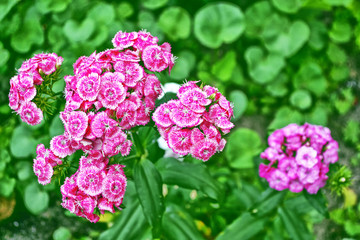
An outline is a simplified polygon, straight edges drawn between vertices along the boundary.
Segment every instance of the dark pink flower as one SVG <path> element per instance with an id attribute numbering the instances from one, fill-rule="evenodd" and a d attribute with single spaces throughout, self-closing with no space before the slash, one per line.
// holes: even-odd
<path id="1" fill-rule="evenodd" d="M 30 125 L 35 125 L 39 124 L 42 120 L 43 118 L 43 114 L 41 110 L 37 107 L 35 103 L 31 102 L 26 102 L 20 107 L 19 112 L 20 116 L 22 121 L 23 121 L 29 124 Z"/>
<path id="2" fill-rule="evenodd" d="M 100 194 L 103 190 L 103 179 L 104 181 L 106 175 L 104 171 L 94 166 L 91 167 L 82 169 L 78 174 L 76 180 L 76 182 L 80 190 L 81 190 L 86 194 L 90 196 L 96 196 Z"/>

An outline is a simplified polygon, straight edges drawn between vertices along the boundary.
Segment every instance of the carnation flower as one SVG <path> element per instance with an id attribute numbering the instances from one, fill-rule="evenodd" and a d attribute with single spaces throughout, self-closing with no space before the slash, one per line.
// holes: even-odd
<path id="1" fill-rule="evenodd" d="M 37 107 L 35 103 L 31 102 L 24 102 L 26 103 L 22 104 L 19 110 L 19 113 L 22 121 L 23 121 L 30 125 L 35 125 L 39 124 L 42 120 L 43 118 L 43 114 L 41 110 Z"/>
<path id="2" fill-rule="evenodd" d="M 329 128 L 308 124 L 300 126 L 296 124 L 291 124 L 281 129 L 275 131 L 269 136 L 268 141 L 269 147 L 259 156 L 271 162 L 267 165 L 260 163 L 259 172 L 260 177 L 265 178 L 269 183 L 270 187 L 280 191 L 288 188 L 291 192 L 300 192 L 305 188 L 309 194 L 316 194 L 320 188 L 324 186 L 327 178 L 326 174 L 329 170 L 329 164 L 338 161 L 338 145 L 336 141 L 332 139 Z"/>

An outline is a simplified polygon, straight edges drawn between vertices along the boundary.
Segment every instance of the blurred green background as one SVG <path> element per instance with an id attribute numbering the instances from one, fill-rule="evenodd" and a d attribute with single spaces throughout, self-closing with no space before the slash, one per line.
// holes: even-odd
<path id="1" fill-rule="evenodd" d="M 275 0 L 255 1 L 165 0 L 121 1 L 69 0 L 0 0 L 0 239 L 98 239 L 151 239 L 151 233 L 138 204 L 129 202 L 125 210 L 112 216 L 108 214 L 96 225 L 70 215 L 60 206 L 61 198 L 58 182 L 44 187 L 38 184 L 32 170 L 32 160 L 35 156 L 35 148 L 38 143 L 48 143 L 52 136 L 64 133 L 62 125 L 56 115 L 47 123 L 34 127 L 25 126 L 8 106 L 9 81 L 23 61 L 40 52 L 54 52 L 64 58 L 63 75 L 72 74 L 72 64 L 81 56 L 112 48 L 111 40 L 117 31 L 137 31 L 144 28 L 159 38 L 159 42 L 170 42 L 173 54 L 179 57 L 170 76 L 166 73 L 159 74 L 162 83 L 174 82 L 180 84 L 186 80 L 199 80 L 217 87 L 234 103 L 234 121 L 237 127 L 228 136 L 228 143 L 223 153 L 218 154 L 205 164 L 196 164 L 203 180 L 195 183 L 189 187 L 166 185 L 166 209 L 163 219 L 161 239 L 230 239 L 235 236 L 241 239 L 360 239 L 359 169 L 360 159 L 360 109 L 358 104 L 360 88 L 360 0 Z M 324 190 L 328 215 L 309 205 L 303 195 L 296 196 L 287 193 L 285 202 L 278 206 L 280 195 L 275 199 L 269 198 L 267 184 L 257 176 L 257 166 L 261 160 L 255 158 L 266 146 L 266 138 L 271 131 L 291 123 L 303 124 L 305 122 L 328 126 L 340 146 L 340 163 L 352 170 L 352 186 L 339 190 L 339 196 L 329 190 Z M 258 216 L 250 215 L 268 200 L 276 204 Z M 167 164 L 158 160 L 157 167 L 166 183 L 166 175 L 161 169 Z M 134 189 L 130 180 L 126 198 L 132 199 Z M 62 91 L 65 83 L 60 82 L 55 91 Z"/>

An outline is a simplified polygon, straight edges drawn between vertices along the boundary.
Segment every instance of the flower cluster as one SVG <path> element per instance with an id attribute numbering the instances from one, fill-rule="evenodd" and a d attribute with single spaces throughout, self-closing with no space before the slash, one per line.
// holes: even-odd
<path id="1" fill-rule="evenodd" d="M 235 126 L 230 120 L 233 115 L 233 108 L 231 103 L 215 88 L 208 85 L 201 87 L 197 86 L 195 81 L 191 81 L 181 86 L 177 94 L 179 99 L 170 101 L 159 106 L 155 111 L 153 115 L 153 119 L 156 124 L 161 135 L 166 140 L 169 147 L 176 153 L 180 155 L 186 155 L 190 153 L 195 158 L 206 161 L 218 151 L 222 151 L 227 141 L 221 136 L 227 133 Z"/>
<path id="2" fill-rule="evenodd" d="M 155 101 L 162 92 L 160 82 L 156 76 L 145 71 L 162 71 L 167 68 L 171 69 L 174 63 L 174 58 L 170 51 L 171 47 L 167 42 L 158 47 L 157 38 L 144 31 L 127 33 L 118 32 L 113 40 L 115 49 L 111 49 L 98 53 L 93 53 L 88 57 L 82 56 L 74 63 L 74 75 L 65 76 L 65 98 L 66 102 L 64 111 L 59 114 L 65 129 L 64 134 L 55 137 L 50 141 L 50 150 L 40 150 L 34 162 L 34 170 L 41 184 L 46 184 L 50 182 L 56 165 L 62 163 L 60 159 L 65 158 L 78 150 L 82 150 L 84 154 L 80 159 L 79 168 L 75 174 L 67 178 L 61 188 L 63 198 L 62 206 L 78 216 L 85 217 L 92 222 L 97 222 L 100 217 L 93 210 L 102 213 L 106 210 L 114 213 L 114 206 L 119 208 L 126 188 L 126 179 L 122 165 L 114 164 L 109 164 L 109 158 L 118 154 L 125 156 L 129 154 L 132 144 L 124 131 L 140 125 L 146 125 L 150 120 L 150 112 L 155 108 Z M 49 152 L 50 159 L 56 159 L 60 161 L 45 160 L 43 151 Z M 42 145 L 39 149 L 45 149 Z"/>
<path id="3" fill-rule="evenodd" d="M 61 65 L 63 61 L 63 58 L 58 56 L 54 53 L 49 54 L 38 54 L 23 63 L 20 69 L 18 69 L 18 75 L 14 76 L 10 81 L 9 104 L 10 108 L 15 111 L 21 116 L 21 120 L 31 125 L 37 125 L 42 121 L 43 117 L 43 113 L 41 109 L 32 101 L 35 97 L 37 95 L 37 91 L 35 85 L 41 85 L 44 80 L 43 76 L 47 76 L 53 74 Z"/>
<path id="4" fill-rule="evenodd" d="M 62 202 L 62 206 L 78 216 L 87 218 L 91 222 L 98 222 L 99 216 L 93 212 L 97 208 L 103 215 L 105 210 L 114 213 L 115 211 L 114 206 L 119 209 L 122 202 L 126 187 L 127 181 L 123 169 L 123 165 L 116 164 L 106 167 L 108 162 L 107 158 L 102 157 L 102 155 L 95 151 L 90 154 L 86 157 L 83 156 L 80 160 L 80 166 L 78 171 L 69 178 L 66 178 L 65 182 L 61 187 L 61 192 L 63 196 Z"/>
<path id="5" fill-rule="evenodd" d="M 259 171 L 260 177 L 265 178 L 269 183 L 270 187 L 280 191 L 288 188 L 291 192 L 301 192 L 304 188 L 311 194 L 315 194 L 325 185 L 328 178 L 327 173 L 329 170 L 329 163 L 335 163 L 338 159 L 338 144 L 331 136 L 330 130 L 325 127 L 308 124 L 307 123 L 299 127 L 297 124 L 291 124 L 281 129 L 275 131 L 269 136 L 268 141 L 269 147 L 261 154 L 261 158 L 265 159 L 269 161 L 269 165 L 260 164 Z"/>

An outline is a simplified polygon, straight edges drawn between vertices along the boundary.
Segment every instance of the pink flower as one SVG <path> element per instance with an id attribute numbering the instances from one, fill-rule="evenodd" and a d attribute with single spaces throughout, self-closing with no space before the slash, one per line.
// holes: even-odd
<path id="1" fill-rule="evenodd" d="M 152 117 L 154 121 L 158 126 L 165 127 L 165 128 L 173 125 L 175 123 L 171 120 L 170 116 L 170 112 L 175 109 L 176 109 L 178 105 L 177 104 L 175 100 L 172 100 L 168 102 L 160 105 L 155 111 Z"/>
<path id="2" fill-rule="evenodd" d="M 65 113 L 66 117 L 66 121 L 64 123 L 65 128 L 67 132 L 73 139 L 77 140 L 81 140 L 83 137 L 87 129 L 88 125 L 88 118 L 85 112 L 77 111 L 73 111 L 69 113 Z"/>
<path id="3" fill-rule="evenodd" d="M 130 32 L 130 33 L 119 31 L 114 37 L 112 40 L 113 45 L 116 49 L 121 50 L 122 50 L 129 47 L 133 45 L 138 36 L 138 33 L 136 32 Z"/>
<path id="4" fill-rule="evenodd" d="M 220 105 L 216 104 L 215 104 L 211 106 L 209 112 L 209 118 L 213 121 L 215 125 L 223 130 L 224 129 L 230 129 L 234 127 L 234 124 L 230 121 L 230 117 L 232 117 L 228 115 L 227 111 L 220 107 Z"/>
<path id="5" fill-rule="evenodd" d="M 45 185 L 51 182 L 51 178 L 53 174 L 53 170 L 52 166 L 48 163 L 46 162 L 44 158 L 36 158 L 35 160 L 34 158 L 33 170 L 35 174 L 38 178 L 38 182 L 43 185 Z"/>
<path id="6" fill-rule="evenodd" d="M 101 156 L 101 158 L 95 158 L 91 156 L 86 156 L 88 157 L 82 156 L 80 159 L 79 167 L 80 171 L 82 169 L 88 168 L 93 166 L 101 170 L 106 168 L 104 167 L 106 167 L 108 163 L 108 159 Z"/>
<path id="7" fill-rule="evenodd" d="M 176 127 L 172 127 L 168 135 L 168 144 L 171 149 L 176 153 L 180 155 L 186 155 L 190 153 L 190 149 L 192 145 L 191 140 L 191 130 L 189 129 L 180 129 Z"/>
<path id="8" fill-rule="evenodd" d="M 161 86 L 160 82 L 156 76 L 152 74 L 148 74 L 146 77 L 144 88 L 144 95 L 147 97 L 157 98 L 162 92 Z"/>
<path id="9" fill-rule="evenodd" d="M 79 79 L 76 86 L 79 94 L 82 99 L 92 101 L 96 99 L 99 91 L 100 89 L 100 78 L 98 74 L 96 73 L 92 73 L 87 76 L 85 76 Z"/>
<path id="10" fill-rule="evenodd" d="M 37 93 L 36 90 L 36 89 L 34 86 L 30 88 L 22 88 L 20 87 L 17 89 L 19 94 L 20 100 L 24 102 L 28 102 L 32 100 L 33 100 Z"/>
<path id="11" fill-rule="evenodd" d="M 200 160 L 207 161 L 213 155 L 214 155 L 218 147 L 218 143 L 216 141 L 212 140 L 206 140 L 195 143 L 192 147 L 191 146 L 190 152 L 192 156 Z"/>
<path id="12" fill-rule="evenodd" d="M 298 164 L 305 167 L 306 168 L 311 168 L 315 166 L 318 162 L 319 161 L 317 158 L 317 152 L 311 147 L 301 146 L 297 151 L 295 159 Z"/>
<path id="13" fill-rule="evenodd" d="M 11 86 L 10 89 L 9 96 L 8 94 L 9 100 L 9 105 L 12 110 L 17 110 L 19 107 L 19 95 L 16 89 L 15 88 Z"/>
<path id="14" fill-rule="evenodd" d="M 197 113 L 194 112 L 185 106 L 181 104 L 178 101 L 177 108 L 172 109 L 169 114 L 170 118 L 177 126 L 182 127 L 193 127 L 198 125 L 203 121 L 200 117 L 201 115 Z"/>
<path id="15" fill-rule="evenodd" d="M 277 169 L 273 170 L 275 171 L 272 171 L 268 179 L 270 187 L 279 191 L 283 190 L 287 188 L 288 188 L 289 180 L 289 179 L 285 173 Z"/>
<path id="16" fill-rule="evenodd" d="M 99 99 L 104 107 L 115 110 L 119 103 L 120 103 L 125 100 L 126 94 L 125 89 L 122 84 L 123 81 L 124 83 L 125 78 L 123 74 L 118 72 L 113 73 L 111 72 L 106 72 L 102 77 L 102 81 L 100 90 L 99 95 Z"/>
<path id="17" fill-rule="evenodd" d="M 106 198 L 100 198 L 98 202 L 98 207 L 101 212 L 102 210 L 102 213 L 103 215 L 105 210 L 111 212 L 111 213 L 115 213 L 114 204 L 114 203 L 110 201 Z"/>
<path id="18" fill-rule="evenodd" d="M 135 103 L 129 100 L 126 100 L 122 102 L 116 110 L 116 116 L 120 121 L 120 126 L 125 129 L 130 129 L 130 128 L 135 126 L 137 118 L 137 107 Z"/>
<path id="19" fill-rule="evenodd" d="M 127 183 L 126 178 L 124 175 L 118 174 L 108 174 L 104 180 L 103 189 L 102 195 L 110 201 L 114 202 L 122 200 L 123 197 L 125 193 Z"/>
<path id="20" fill-rule="evenodd" d="M 35 103 L 31 102 L 26 102 L 20 107 L 19 112 L 20 116 L 22 121 L 23 121 L 29 124 L 30 125 L 35 125 L 40 124 L 43 118 L 43 114 L 41 110 L 37 107 Z"/>
<path id="21" fill-rule="evenodd" d="M 192 88 L 182 94 L 181 93 L 180 99 L 179 97 L 181 103 L 185 106 L 186 106 L 194 112 L 198 113 L 202 113 L 206 110 L 205 107 L 211 103 L 211 100 L 207 98 L 206 94 L 199 88 Z"/>
<path id="22" fill-rule="evenodd" d="M 61 158 L 63 158 L 67 156 L 72 154 L 74 152 L 70 145 L 71 142 L 70 142 L 69 138 L 64 135 L 60 135 L 52 138 L 52 139 L 50 142 L 50 148 L 53 153 L 57 156 Z"/>
<path id="23" fill-rule="evenodd" d="M 115 127 L 119 124 L 114 120 L 112 119 L 107 116 L 106 112 L 99 112 L 101 113 L 97 113 L 91 123 L 91 128 L 92 132 L 95 136 L 99 138 L 103 136 L 103 134 L 108 133 L 109 133 L 114 130 L 114 126 Z"/>
<path id="24" fill-rule="evenodd" d="M 143 51 L 147 46 L 157 44 L 158 40 L 158 38 L 151 35 L 150 33 L 143 30 L 138 32 L 138 37 L 134 43 L 133 47 L 141 51 Z"/>
<path id="25" fill-rule="evenodd" d="M 114 67 L 114 68 L 116 71 L 124 74 L 125 78 L 124 84 L 129 87 L 135 87 L 138 82 L 143 78 L 145 74 L 144 70 L 138 63 L 134 62 L 117 61 Z"/>
<path id="26" fill-rule="evenodd" d="M 103 170 L 101 170 L 96 167 L 92 166 L 92 167 L 82 169 L 78 174 L 76 180 L 76 182 L 80 190 L 81 190 L 86 194 L 90 196 L 95 196 L 100 195 L 103 189 L 103 181 L 106 175 Z"/>
<path id="27" fill-rule="evenodd" d="M 169 66 L 169 60 L 164 53 L 164 51 L 157 45 L 151 45 L 146 47 L 143 51 L 142 56 L 141 56 L 144 63 L 145 67 L 151 71 L 161 72 Z"/>

